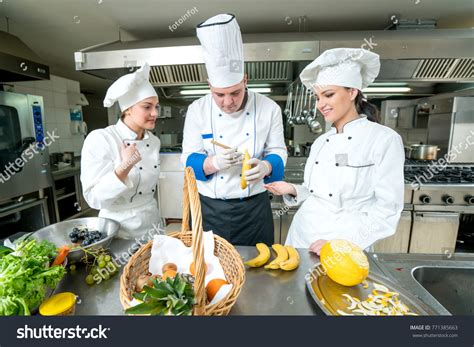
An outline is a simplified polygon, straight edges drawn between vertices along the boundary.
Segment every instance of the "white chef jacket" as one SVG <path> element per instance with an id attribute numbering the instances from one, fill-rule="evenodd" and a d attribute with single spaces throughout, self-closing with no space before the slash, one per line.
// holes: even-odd
<path id="1" fill-rule="evenodd" d="M 149 131 L 145 131 L 143 140 L 137 140 L 137 134 L 127 127 L 121 119 L 115 124 L 106 128 L 92 131 L 85 140 L 81 157 L 81 180 L 85 199 L 91 208 L 100 209 L 99 216 L 116 220 L 121 224 L 118 237 L 132 239 L 140 236 L 158 227 L 160 218 L 156 199 L 154 198 L 158 183 L 160 167 L 159 153 L 160 149 L 160 140 Z M 117 177 L 114 171 L 121 163 L 121 143 L 128 144 L 135 143 L 142 159 L 132 168 L 124 183 Z"/>
<path id="2" fill-rule="evenodd" d="M 313 144 L 306 164 L 303 185 L 295 185 L 298 197 L 284 196 L 284 201 L 288 204 L 299 204 L 303 203 L 295 215 L 288 234 L 286 244 L 306 249 L 316 240 L 346 239 L 365 249 L 378 240 L 394 234 L 404 205 L 404 150 L 401 138 L 394 130 L 368 120 L 363 114 L 361 117 L 346 124 L 340 134 L 334 128 L 317 138 Z"/>
<path id="3" fill-rule="evenodd" d="M 181 158 L 183 165 L 192 167 L 196 176 L 199 194 L 216 199 L 232 199 L 249 197 L 265 191 L 262 181 L 249 185 L 244 191 L 240 187 L 242 165 L 233 166 L 225 170 L 221 170 L 212 175 L 206 176 L 203 170 L 203 163 L 208 155 L 214 155 L 220 148 L 210 143 L 213 139 L 226 145 L 237 148 L 242 152 L 247 149 L 251 157 L 267 160 L 272 164 L 272 173 L 264 179 L 265 183 L 282 180 L 287 156 L 287 152 L 284 140 L 281 109 L 275 102 L 267 97 L 249 90 L 247 100 L 244 109 L 233 114 L 224 113 L 215 103 L 211 93 L 193 102 L 188 109 L 184 128 L 183 141 L 183 152 Z"/>

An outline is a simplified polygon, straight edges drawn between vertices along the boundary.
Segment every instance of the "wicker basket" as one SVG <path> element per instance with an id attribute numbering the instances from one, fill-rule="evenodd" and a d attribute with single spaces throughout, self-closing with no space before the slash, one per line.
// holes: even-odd
<path id="1" fill-rule="evenodd" d="M 213 305 L 207 304 L 206 290 L 204 284 L 205 273 L 204 260 L 203 233 L 201 207 L 195 178 L 193 170 L 189 167 L 185 169 L 182 230 L 168 235 L 181 240 L 187 247 L 192 246 L 193 254 L 193 260 L 196 265 L 195 281 L 194 285 L 196 304 L 193 311 L 193 315 L 227 315 L 230 311 L 240 293 L 245 280 L 245 268 L 240 255 L 231 244 L 221 237 L 214 235 L 215 245 L 214 253 L 219 259 L 227 280 L 233 285 L 231 290 L 224 299 Z M 129 308 L 136 282 L 139 276 L 147 274 L 152 245 L 153 241 L 149 241 L 132 256 L 124 269 L 120 279 L 120 300 L 124 309 Z M 190 215 L 192 220 L 193 232 L 189 229 Z"/>

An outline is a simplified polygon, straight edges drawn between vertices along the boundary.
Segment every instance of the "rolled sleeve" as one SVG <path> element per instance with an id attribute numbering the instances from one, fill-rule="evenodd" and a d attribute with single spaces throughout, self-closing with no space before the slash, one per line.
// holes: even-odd
<path id="1" fill-rule="evenodd" d="M 269 162 L 272 166 L 272 170 L 270 175 L 265 177 L 264 179 L 264 183 L 269 183 L 283 180 L 284 176 L 284 164 L 283 160 L 279 155 L 275 154 L 270 154 L 263 158 L 263 159 Z"/>
<path id="2" fill-rule="evenodd" d="M 205 154 L 197 153 L 191 153 L 187 158 L 186 163 L 186 167 L 192 167 L 195 174 L 196 179 L 201 181 L 205 181 L 209 180 L 212 176 L 212 174 L 207 176 L 206 176 L 203 168 L 204 164 L 204 160 L 205 161 L 207 157 Z"/>

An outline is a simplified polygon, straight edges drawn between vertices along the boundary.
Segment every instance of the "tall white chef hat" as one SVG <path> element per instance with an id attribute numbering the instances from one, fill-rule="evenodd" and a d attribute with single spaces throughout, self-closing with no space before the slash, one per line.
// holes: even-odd
<path id="1" fill-rule="evenodd" d="M 133 73 L 128 74 L 121 77 L 111 85 L 108 89 L 103 103 L 105 107 L 111 107 L 114 103 L 118 101 L 120 108 L 122 112 L 137 103 L 149 97 L 157 96 L 157 93 L 149 81 L 150 66 L 146 62 L 142 67 Z"/>
<path id="2" fill-rule="evenodd" d="M 380 70 L 380 62 L 379 55 L 365 49 L 341 48 L 338 48 L 325 51 L 301 72 L 300 78 L 303 83 L 309 90 L 316 86 L 320 86 L 335 85 L 352 88 L 356 88 L 360 90 L 366 87 L 375 80 Z"/>
<path id="3" fill-rule="evenodd" d="M 199 41 L 200 40 L 203 50 L 203 55 L 210 84 L 214 87 L 221 88 L 226 88 L 239 83 L 244 79 L 244 63 L 242 39 L 240 29 L 234 15 L 230 14 L 219 14 L 198 25 L 196 30 Z"/>

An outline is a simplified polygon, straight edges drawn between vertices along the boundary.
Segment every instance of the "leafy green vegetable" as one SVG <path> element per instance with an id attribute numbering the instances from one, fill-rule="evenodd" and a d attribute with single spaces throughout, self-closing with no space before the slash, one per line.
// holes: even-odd
<path id="1" fill-rule="evenodd" d="M 132 297 L 143 302 L 126 310 L 126 313 L 131 314 L 166 315 L 191 315 L 195 301 L 192 277 L 185 275 L 177 274 L 174 279 L 168 277 L 165 281 L 154 278 L 152 281 L 152 286 L 144 286 L 144 291 L 140 293 L 135 293 Z"/>
<path id="2" fill-rule="evenodd" d="M 46 287 L 54 288 L 62 278 L 66 271 L 62 266 L 50 266 L 51 261 L 55 258 L 57 251 L 55 245 L 45 240 L 40 242 L 33 239 L 29 240 L 24 239 L 16 245 L 16 251 L 3 256 L 0 260 L 0 315 L 29 315 L 31 310 L 39 306 L 43 300 L 46 292 Z"/>

